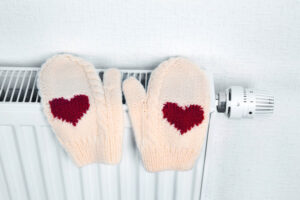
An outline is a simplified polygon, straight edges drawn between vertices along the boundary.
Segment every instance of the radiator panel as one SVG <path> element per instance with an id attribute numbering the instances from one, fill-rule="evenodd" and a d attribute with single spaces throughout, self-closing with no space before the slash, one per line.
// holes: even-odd
<path id="1" fill-rule="evenodd" d="M 137 148 L 136 148 L 131 128 L 127 127 L 124 134 L 124 147 L 122 160 L 119 165 L 94 164 L 81 168 L 77 167 L 57 141 L 49 126 L 43 125 L 0 125 L 0 153 L 1 157 L 0 184 L 0 199 L 18 199 L 22 200 L 31 199 L 35 200 L 48 199 L 68 199 L 73 200 L 80 199 L 126 199 L 130 200 L 139 199 L 199 199 L 202 167 L 202 162 L 198 161 L 196 167 L 192 170 L 181 172 L 170 171 L 155 173 L 150 173 L 145 170 L 141 162 Z"/>
<path id="2" fill-rule="evenodd" d="M 160 199 L 165 200 L 194 200 L 199 199 L 201 191 L 206 144 L 204 144 L 203 149 L 195 167 L 191 170 L 182 172 L 170 171 L 150 173 L 144 169 L 135 141 L 125 104 L 124 109 L 125 127 L 124 131 L 123 152 L 121 163 L 117 165 L 94 164 L 80 168 L 75 165 L 57 140 L 42 112 L 36 81 L 39 68 L 24 68 L 0 67 L 0 200 L 7 200 L 85 200 L 103 199 L 108 200 L 137 200 L 141 199 L 148 200 Z M 122 70 L 122 80 L 130 76 L 134 76 L 147 88 L 150 75 L 150 71 L 144 70 Z M 214 110 L 214 91 L 212 83 L 212 104 L 212 113 Z M 103 78 L 103 70 L 98 70 L 99 76 Z"/>

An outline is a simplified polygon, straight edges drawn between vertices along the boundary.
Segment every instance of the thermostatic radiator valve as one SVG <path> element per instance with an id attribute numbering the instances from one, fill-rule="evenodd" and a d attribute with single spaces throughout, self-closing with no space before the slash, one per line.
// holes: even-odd
<path id="1" fill-rule="evenodd" d="M 225 113 L 229 118 L 233 118 L 237 119 L 242 118 L 252 118 L 255 116 L 265 114 L 272 114 L 274 110 L 274 96 L 271 95 L 264 91 L 256 90 L 252 89 L 244 88 L 240 86 L 232 86 L 223 92 L 219 92 L 216 96 L 217 111 L 221 113 Z"/>

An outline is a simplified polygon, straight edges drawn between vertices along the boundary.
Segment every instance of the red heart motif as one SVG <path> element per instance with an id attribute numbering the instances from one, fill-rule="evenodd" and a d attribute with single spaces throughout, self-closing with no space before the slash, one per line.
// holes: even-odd
<path id="1" fill-rule="evenodd" d="M 197 126 L 201 124 L 204 119 L 204 113 L 203 108 L 199 105 L 197 105 L 193 104 L 188 106 L 182 107 L 178 106 L 177 103 L 168 102 L 166 103 L 165 103 L 162 110 L 163 114 L 163 118 L 167 119 L 167 120 L 170 124 L 175 126 L 175 128 L 179 130 L 181 134 L 182 135 L 193 128 L 195 126 Z"/>
<path id="2" fill-rule="evenodd" d="M 82 95 L 76 95 L 69 100 L 62 97 L 58 98 L 55 98 L 50 101 L 49 102 L 52 114 L 54 117 L 59 119 L 70 123 L 74 126 L 76 126 L 78 122 L 86 112 L 89 108 L 90 105 L 89 102 L 88 96 L 84 95 L 80 94 Z"/>

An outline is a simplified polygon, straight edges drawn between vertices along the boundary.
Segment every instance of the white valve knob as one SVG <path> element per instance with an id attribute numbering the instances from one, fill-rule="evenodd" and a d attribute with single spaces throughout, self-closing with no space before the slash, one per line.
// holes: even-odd
<path id="1" fill-rule="evenodd" d="M 233 86 L 225 90 L 225 92 L 220 92 L 217 96 L 217 103 L 218 101 L 217 108 L 218 112 L 224 112 L 229 118 L 233 118 L 237 119 L 242 118 L 252 118 L 255 116 L 263 114 L 272 114 L 274 110 L 274 97 L 266 92 L 264 91 L 257 90 L 245 88 L 238 86 Z"/>

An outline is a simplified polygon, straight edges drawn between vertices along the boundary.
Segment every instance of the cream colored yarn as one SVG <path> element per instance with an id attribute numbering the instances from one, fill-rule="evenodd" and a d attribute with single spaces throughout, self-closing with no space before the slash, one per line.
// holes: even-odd
<path id="1" fill-rule="evenodd" d="M 186 170 L 192 168 L 201 150 L 204 140 L 209 122 L 210 102 L 210 98 L 209 81 L 204 71 L 189 61 L 183 58 L 171 58 L 158 66 L 153 72 L 149 81 L 147 94 L 139 81 L 132 77 L 124 81 L 123 85 L 123 89 L 129 109 L 130 115 L 134 130 L 136 141 L 142 157 L 145 168 L 149 171 L 154 172 L 164 170 Z M 191 129 L 183 134 L 172 124 L 171 124 L 164 118 L 162 110 L 166 102 L 173 102 L 182 107 L 188 106 L 193 104 L 202 106 L 204 113 L 204 119 L 200 125 L 192 127 Z"/>
<path id="2" fill-rule="evenodd" d="M 93 65 L 78 57 L 67 54 L 61 54 L 51 58 L 43 65 L 39 75 L 38 83 L 39 91 L 41 97 L 44 112 L 53 130 L 61 144 L 72 157 L 78 166 L 81 166 L 97 162 L 115 164 L 119 162 L 121 158 L 122 150 L 123 124 L 122 98 L 121 91 L 121 78 L 120 72 L 116 69 L 110 69 L 105 72 L 104 77 L 103 85 Z M 62 97 L 69 100 L 77 94 L 82 94 L 88 96 L 90 106 L 86 113 L 81 117 L 75 127 L 73 124 L 54 117 L 51 111 L 49 103 L 52 99 Z"/>

